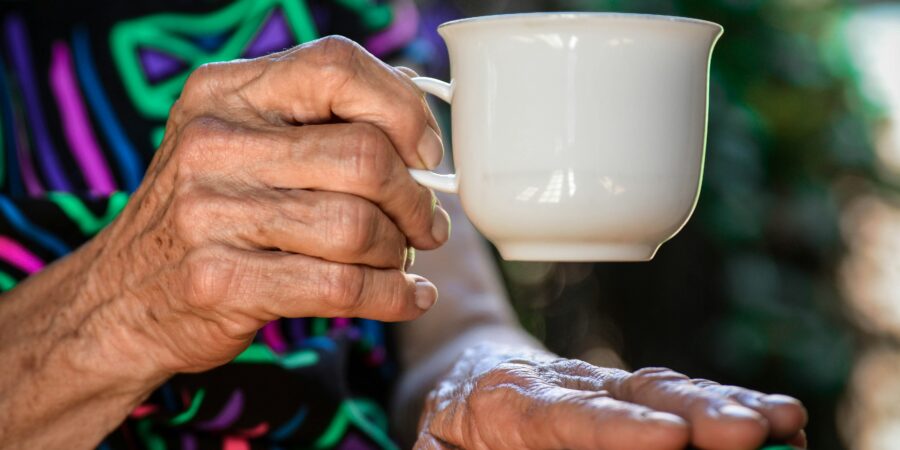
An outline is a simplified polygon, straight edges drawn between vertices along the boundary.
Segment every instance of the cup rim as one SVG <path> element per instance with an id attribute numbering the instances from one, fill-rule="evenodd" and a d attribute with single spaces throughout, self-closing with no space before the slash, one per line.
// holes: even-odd
<path id="1" fill-rule="evenodd" d="M 480 16 L 458 19 L 446 22 L 438 26 L 438 30 L 445 28 L 485 22 L 499 22 L 534 19 L 560 19 L 564 20 L 579 19 L 621 19 L 652 22 L 680 23 L 715 27 L 721 33 L 724 29 L 721 24 L 701 19 L 687 17 L 636 13 L 602 12 L 531 12 L 526 13 L 499 14 Z"/>

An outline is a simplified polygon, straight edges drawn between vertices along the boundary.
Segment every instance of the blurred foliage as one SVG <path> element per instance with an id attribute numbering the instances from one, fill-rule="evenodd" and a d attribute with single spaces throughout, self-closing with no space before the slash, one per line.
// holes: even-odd
<path id="1" fill-rule="evenodd" d="M 835 411 L 852 366 L 858 334 L 848 319 L 835 276 L 843 249 L 838 222 L 848 183 L 891 187 L 879 179 L 867 119 L 871 111 L 848 81 L 841 42 L 834 29 L 857 4 L 830 0 L 628 0 L 460 1 L 450 2 L 463 16 L 528 11 L 614 11 L 677 15 L 707 19 L 724 25 L 725 33 L 714 51 L 710 87 L 710 113 L 705 177 L 698 207 L 688 227 L 661 248 L 654 262 L 634 264 L 597 264 L 501 263 L 521 321 L 554 351 L 600 364 L 620 364 L 611 349 L 631 368 L 662 364 L 695 376 L 798 396 L 810 409 L 809 437 L 813 449 L 843 449 L 836 434 Z"/>

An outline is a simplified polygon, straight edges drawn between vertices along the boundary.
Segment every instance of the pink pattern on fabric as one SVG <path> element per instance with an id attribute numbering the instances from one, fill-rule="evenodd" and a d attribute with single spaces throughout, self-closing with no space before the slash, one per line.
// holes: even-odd
<path id="1" fill-rule="evenodd" d="M 239 433 L 242 437 L 250 438 L 254 438 L 262 436 L 269 432 L 269 426 L 268 422 L 261 422 L 257 426 L 248 429 L 240 430 Z"/>
<path id="2" fill-rule="evenodd" d="M 79 92 L 74 73 L 71 53 L 67 45 L 63 42 L 58 41 L 53 44 L 50 69 L 50 81 L 57 102 L 65 136 L 71 148 L 75 160 L 84 174 L 87 183 L 91 192 L 103 195 L 112 194 L 116 189 L 115 183 L 92 130 L 85 106 Z"/>
<path id="3" fill-rule="evenodd" d="M 374 35 L 367 40 L 365 46 L 374 56 L 382 56 L 403 46 L 416 37 L 419 24 L 419 15 L 416 5 L 411 1 L 403 1 L 394 5 L 394 20 L 390 27 L 380 33 Z"/>
<path id="4" fill-rule="evenodd" d="M 0 259 L 1 259 L 20 269 L 28 274 L 32 274 L 37 272 L 44 267 L 44 262 L 30 251 L 15 241 L 5 236 L 0 235 Z"/>
<path id="5" fill-rule="evenodd" d="M 369 365 L 376 366 L 381 365 L 385 361 L 386 357 L 386 351 L 384 347 L 373 347 L 368 357 L 368 361 Z"/>
<path id="6" fill-rule="evenodd" d="M 246 439 L 238 437 L 229 436 L 224 438 L 223 443 L 223 450 L 250 450 L 251 448 L 248 441 Z"/>
<path id="7" fill-rule="evenodd" d="M 214 417 L 206 421 L 198 422 L 194 425 L 198 429 L 208 431 L 214 431 L 226 429 L 236 422 L 239 419 L 244 407 L 244 397 L 242 389 L 236 389 L 229 398 L 218 414 Z"/>
<path id="8" fill-rule="evenodd" d="M 153 404 L 142 404 L 137 407 L 131 412 L 130 417 L 135 419 L 139 419 L 147 416 L 158 410 L 158 406 Z"/>

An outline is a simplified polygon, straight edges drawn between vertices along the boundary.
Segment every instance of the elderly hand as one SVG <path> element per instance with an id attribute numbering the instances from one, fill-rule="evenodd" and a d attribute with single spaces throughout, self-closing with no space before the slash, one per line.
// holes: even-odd
<path id="1" fill-rule="evenodd" d="M 405 273 L 409 246 L 428 250 L 439 246 L 449 238 L 449 217 L 437 204 L 432 192 L 413 181 L 406 167 L 433 168 L 440 160 L 443 152 L 436 123 L 421 95 L 405 71 L 387 66 L 347 39 L 330 37 L 259 59 L 204 65 L 189 77 L 180 100 L 172 107 L 164 139 L 143 182 L 122 214 L 98 237 L 84 289 L 98 311 L 82 328 L 113 358 L 137 373 L 168 374 L 206 370 L 231 360 L 249 344 L 256 331 L 268 321 L 281 317 L 363 317 L 387 322 L 417 318 L 436 301 L 436 288 L 422 277 Z"/>
<path id="2" fill-rule="evenodd" d="M 650 368 L 631 373 L 622 370 L 600 368 L 581 361 L 556 358 L 546 353 L 500 351 L 490 346 L 480 346 L 466 352 L 452 371 L 428 396 L 420 424 L 416 450 L 463 449 L 519 450 L 532 449 L 679 450 L 690 444 L 703 449 L 754 450 L 769 437 L 805 447 L 805 437 L 802 431 L 806 421 L 806 411 L 796 399 L 781 395 L 767 395 L 740 387 L 724 386 L 705 380 L 694 380 L 668 369 Z"/>

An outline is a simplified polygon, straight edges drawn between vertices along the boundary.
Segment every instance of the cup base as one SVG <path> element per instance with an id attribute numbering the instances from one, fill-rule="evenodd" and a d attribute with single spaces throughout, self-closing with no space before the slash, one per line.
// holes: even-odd
<path id="1" fill-rule="evenodd" d="M 614 262 L 647 261 L 652 260 L 660 245 L 642 244 L 613 244 L 591 243 L 570 243 L 524 242 L 522 243 L 505 243 L 496 245 L 503 259 L 508 260 L 520 261 L 601 262 Z"/>

